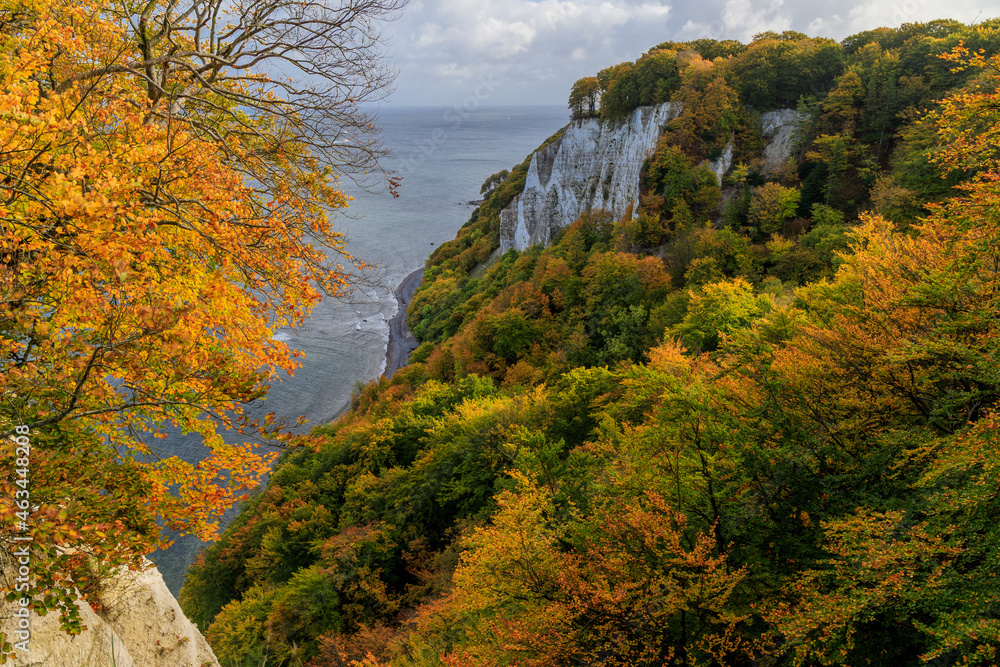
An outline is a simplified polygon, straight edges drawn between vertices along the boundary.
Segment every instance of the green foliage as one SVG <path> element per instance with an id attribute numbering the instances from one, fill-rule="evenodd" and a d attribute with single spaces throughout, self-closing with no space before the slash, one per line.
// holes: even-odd
<path id="1" fill-rule="evenodd" d="M 237 667 L 255 667 L 265 663 L 272 656 L 267 647 L 268 639 L 266 626 L 268 614 L 273 603 L 274 596 L 263 588 L 257 587 L 246 592 L 242 599 L 232 602 L 225 607 L 218 616 L 219 624 L 205 634 L 217 656 L 225 664 Z"/>
<path id="2" fill-rule="evenodd" d="M 731 335 L 740 328 L 746 327 L 772 309 L 774 304 L 769 295 L 754 295 L 751 285 L 740 279 L 732 281 L 705 284 L 699 292 L 692 292 L 684 319 L 668 331 L 670 335 L 675 336 L 687 347 L 694 352 L 716 350 L 725 336 Z"/>
<path id="3" fill-rule="evenodd" d="M 762 110 L 794 106 L 801 96 L 825 93 L 844 68 L 845 59 L 842 47 L 832 40 L 808 38 L 800 34 L 787 32 L 780 35 L 769 33 L 760 35 L 741 53 L 734 58 L 730 68 L 732 84 L 746 104 Z"/>
<path id="4" fill-rule="evenodd" d="M 659 104 L 668 100 L 671 94 L 680 85 L 680 74 L 676 60 L 676 51 L 657 51 L 653 50 L 641 57 L 635 64 L 635 82 L 638 89 L 638 104 L 644 106 Z"/>
<path id="5" fill-rule="evenodd" d="M 812 220 L 817 227 L 836 227 L 844 224 L 844 214 L 840 211 L 832 207 L 821 204 L 814 204 L 811 209 L 811 216 Z"/>
<path id="6" fill-rule="evenodd" d="M 597 115 L 597 105 L 600 98 L 600 84 L 597 77 L 585 77 L 574 83 L 569 96 L 568 106 L 571 111 L 571 119 L 576 120 Z"/>
<path id="7" fill-rule="evenodd" d="M 481 186 L 480 193 L 484 195 L 488 195 L 501 183 L 507 180 L 510 175 L 508 170 L 504 169 L 487 178 Z"/>
<path id="8" fill-rule="evenodd" d="M 749 204 L 748 215 L 748 223 L 762 234 L 771 235 L 783 232 L 786 224 L 796 215 L 801 194 L 798 190 L 784 187 L 776 183 L 768 183 L 755 190 Z"/>
<path id="9" fill-rule="evenodd" d="M 641 185 L 656 197 L 647 197 L 643 200 L 642 213 L 649 217 L 639 242 L 648 247 L 659 245 L 665 240 L 667 232 L 688 229 L 696 224 L 709 222 L 721 198 L 720 191 L 715 173 L 705 164 L 696 166 L 680 147 L 674 144 L 672 135 L 667 134 L 659 141 L 653 154 L 645 164 L 641 179 Z"/>
<path id="10" fill-rule="evenodd" d="M 600 116 L 602 120 L 610 122 L 620 121 L 640 105 L 641 97 L 635 69 L 633 63 L 627 62 L 603 70 L 596 75 L 602 91 L 600 102 Z"/>
<path id="11" fill-rule="evenodd" d="M 677 51 L 688 49 L 692 50 L 700 54 L 702 58 L 712 61 L 718 58 L 726 58 L 737 55 L 746 49 L 745 45 L 735 40 L 718 40 L 703 38 L 687 42 L 670 42 L 659 45 L 656 49 L 671 49 Z"/>

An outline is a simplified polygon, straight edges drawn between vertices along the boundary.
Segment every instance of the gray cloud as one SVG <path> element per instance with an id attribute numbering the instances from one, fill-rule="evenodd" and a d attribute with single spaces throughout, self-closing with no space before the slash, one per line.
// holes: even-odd
<path id="1" fill-rule="evenodd" d="M 656 44 L 670 39 L 733 38 L 746 42 L 755 34 L 767 30 L 794 30 L 837 39 L 878 26 L 950 17 L 966 23 L 1000 14 L 997 0 L 896 0 L 875 3 L 829 0 L 703 0 L 669 3 L 646 0 L 413 0 L 397 20 L 386 27 L 390 57 L 400 72 L 396 91 L 388 101 L 394 105 L 428 105 L 451 106 L 488 87 L 491 91 L 484 104 L 564 104 L 572 82 L 606 67 L 638 56 Z"/>

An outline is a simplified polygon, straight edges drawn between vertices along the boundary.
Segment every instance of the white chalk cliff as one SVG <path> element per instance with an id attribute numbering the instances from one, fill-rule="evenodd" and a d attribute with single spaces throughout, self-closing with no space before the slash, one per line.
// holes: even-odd
<path id="1" fill-rule="evenodd" d="M 773 177 L 784 168 L 791 155 L 799 125 L 799 113 L 793 109 L 783 109 L 764 113 L 761 119 L 761 126 L 762 135 L 766 143 L 764 150 L 764 161 L 761 171 L 766 177 Z"/>
<path id="2" fill-rule="evenodd" d="M 18 667 L 152 667 L 220 667 L 217 659 L 198 629 L 185 617 L 178 603 L 168 590 L 158 570 L 151 566 L 141 572 L 124 571 L 106 581 L 101 594 L 103 608 L 98 614 L 83 600 L 77 602 L 86 631 L 72 637 L 60 630 L 58 613 L 50 612 L 44 618 L 31 612 L 27 620 L 29 628 L 28 652 L 16 651 L 14 664 Z M 17 603 L 4 602 L 0 616 L 0 632 L 4 632 L 12 644 L 21 641 L 16 634 L 19 620 L 14 615 L 19 607 Z M 12 582 L 11 563 L 5 563 L 0 579 Z"/>
<path id="3" fill-rule="evenodd" d="M 577 120 L 569 124 L 560 138 L 531 156 L 524 189 L 500 214 L 500 255 L 510 249 L 524 250 L 535 244 L 549 245 L 558 230 L 571 224 L 585 211 L 601 208 L 618 218 L 624 215 L 632 202 L 638 203 L 640 171 L 644 162 L 651 154 L 665 126 L 680 113 L 681 107 L 676 103 L 666 103 L 657 106 L 637 108 L 624 123 L 603 123 L 596 119 Z M 791 155 L 796 129 L 797 112 L 792 108 L 764 113 L 762 117 L 762 133 L 766 142 L 762 171 L 765 176 L 772 176 L 782 169 Z M 728 145 L 720 158 L 709 164 L 720 182 L 732 165 L 733 147 Z"/>
<path id="4" fill-rule="evenodd" d="M 592 118 L 571 122 L 559 140 L 532 154 L 524 189 L 501 213 L 500 234 L 501 253 L 513 248 L 523 250 L 535 244 L 550 244 L 555 231 L 567 226 L 588 210 L 602 208 L 621 218 L 631 203 L 638 202 L 640 169 L 654 148 L 664 126 L 680 112 L 680 104 L 665 103 L 661 105 L 636 109 L 624 122 L 604 123 Z"/>

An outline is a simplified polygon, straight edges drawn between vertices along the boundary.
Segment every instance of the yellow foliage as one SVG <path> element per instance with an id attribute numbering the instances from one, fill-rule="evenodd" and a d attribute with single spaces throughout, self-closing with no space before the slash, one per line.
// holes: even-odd
<path id="1" fill-rule="evenodd" d="M 107 506 L 76 510 L 81 528 L 72 546 L 103 549 L 131 563 L 162 541 L 154 522 L 209 539 L 223 510 L 260 481 L 273 459 L 249 444 L 225 445 L 218 431 L 233 428 L 260 438 L 277 436 L 277 424 L 246 417 L 245 406 L 263 397 L 272 380 L 297 368 L 297 354 L 271 336 L 277 328 L 301 324 L 323 290 L 340 295 L 348 288 L 349 274 L 337 261 L 360 267 L 343 249 L 343 236 L 333 230 L 325 212 L 348 205 L 333 176 L 275 117 L 248 118 L 230 110 L 232 95 L 260 95 L 265 77 L 246 69 L 204 91 L 195 88 L 185 68 L 164 69 L 163 90 L 189 92 L 175 99 L 139 82 L 136 59 L 157 57 L 158 49 L 184 49 L 184 30 L 176 31 L 173 46 L 158 44 L 142 55 L 133 27 L 100 0 L 12 0 L 0 6 L 5 22 L 0 42 L 0 242 L 0 437 L 9 436 L 17 424 L 27 428 L 38 453 L 31 471 L 38 504 L 64 502 L 90 490 L 107 495 Z M 187 463 L 152 444 L 169 427 L 200 434 L 211 451 L 201 464 Z M 90 467 L 64 470 L 63 448 L 101 451 Z M 195 114 L 184 103 L 199 94 L 211 100 Z M 140 505 L 141 512 L 121 521 L 125 506 Z M 169 11 L 153 1 L 147 11 Z"/>

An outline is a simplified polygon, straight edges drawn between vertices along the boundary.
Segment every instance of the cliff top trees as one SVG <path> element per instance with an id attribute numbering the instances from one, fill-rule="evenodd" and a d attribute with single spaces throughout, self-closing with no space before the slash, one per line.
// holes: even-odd
<path id="1" fill-rule="evenodd" d="M 600 94 L 600 85 L 596 77 L 585 77 L 574 83 L 570 93 L 568 105 L 571 111 L 571 118 L 575 120 L 583 118 L 597 116 L 597 104 Z"/>
<path id="2" fill-rule="evenodd" d="M 6 438 L 19 426 L 31 436 L 30 499 L 35 510 L 27 526 L 38 542 L 89 551 L 111 563 L 134 562 L 159 541 L 155 519 L 178 530 L 210 536 L 217 513 L 263 475 L 267 461 L 245 446 L 225 445 L 216 430 L 223 426 L 266 437 L 277 429 L 243 415 L 242 406 L 263 396 L 270 378 L 297 365 L 292 352 L 270 336 L 277 327 L 300 323 L 322 291 L 343 294 L 358 263 L 344 251 L 343 237 L 332 229 L 325 212 L 347 205 L 334 173 L 372 170 L 382 152 L 369 119 L 357 106 L 384 93 L 391 77 L 378 58 L 376 20 L 402 5 L 400 0 L 347 0 L 343 2 L 145 2 L 18 0 L 0 4 L 0 82 L 0 433 Z M 36 558 L 37 592 L 85 587 L 87 559 L 63 552 Z M 165 427 L 200 433 L 214 453 L 194 467 L 153 446 Z M 0 524 L 7 535 L 15 519 L 14 447 L 5 439 L 0 449 Z"/>

